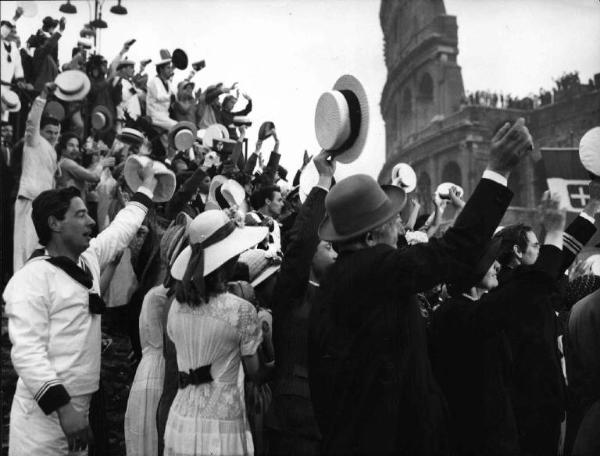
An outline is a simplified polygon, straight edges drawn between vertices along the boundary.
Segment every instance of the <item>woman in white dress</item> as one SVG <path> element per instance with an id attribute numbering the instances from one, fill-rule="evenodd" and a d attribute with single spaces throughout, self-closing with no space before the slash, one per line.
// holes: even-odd
<path id="1" fill-rule="evenodd" d="M 124 431 L 127 456 L 158 456 L 158 438 L 156 422 L 157 409 L 163 388 L 165 361 L 163 355 L 163 339 L 170 300 L 168 296 L 168 289 L 161 284 L 149 290 L 144 298 L 139 320 L 140 341 L 142 348 L 142 357 L 137 369 L 131 388 L 128 399 L 124 422 Z M 183 221 L 168 228 L 165 232 L 160 242 L 161 260 L 164 272 L 158 275 L 160 282 L 177 255 L 185 244 L 185 219 Z"/>
<path id="2" fill-rule="evenodd" d="M 253 442 L 245 414 L 243 390 L 238 383 L 241 361 L 247 376 L 258 381 L 269 368 L 258 359 L 257 349 L 262 341 L 262 334 L 255 308 L 252 304 L 227 292 L 227 283 L 233 273 L 239 254 L 261 242 L 268 235 L 266 227 L 240 227 L 220 210 L 208 210 L 197 216 L 188 228 L 190 246 L 183 250 L 171 268 L 171 275 L 179 282 L 176 287 L 176 297 L 169 312 L 167 330 L 176 347 L 179 372 L 179 389 L 170 410 L 165 432 L 165 455 L 253 455 Z"/>

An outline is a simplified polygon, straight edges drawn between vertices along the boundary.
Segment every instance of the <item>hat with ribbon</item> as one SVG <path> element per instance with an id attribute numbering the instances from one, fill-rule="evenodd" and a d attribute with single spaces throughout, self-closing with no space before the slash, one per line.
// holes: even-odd
<path id="1" fill-rule="evenodd" d="M 416 187 L 417 181 L 417 177 L 415 172 L 413 168 L 409 165 L 405 163 L 399 163 L 394 166 L 391 175 L 392 185 L 398 186 L 404 189 L 408 193 L 412 192 Z"/>
<path id="2" fill-rule="evenodd" d="M 134 61 L 127 58 L 120 60 L 116 68 L 118 70 L 126 66 L 130 66 L 135 67 L 135 61 Z"/>
<path id="3" fill-rule="evenodd" d="M 171 275 L 177 280 L 181 280 L 182 297 L 179 293 L 177 298 L 192 299 L 205 298 L 205 287 L 204 278 L 231 259 L 256 245 L 266 237 L 268 232 L 266 227 L 245 227 L 241 228 L 222 211 L 218 210 L 207 210 L 197 216 L 190 224 L 187 230 L 190 245 L 180 253 L 171 268 Z"/>
<path id="4" fill-rule="evenodd" d="M 133 145 L 140 145 L 144 143 L 145 138 L 142 132 L 136 129 L 128 127 L 124 127 L 121 131 L 115 138 L 126 144 Z"/>
<path id="5" fill-rule="evenodd" d="M 161 49 L 159 52 L 160 57 L 156 63 L 156 67 L 158 67 L 172 62 L 172 60 L 171 53 L 166 49 Z"/>
<path id="6" fill-rule="evenodd" d="M 191 148 L 196 138 L 197 132 L 196 126 L 193 122 L 185 121 L 179 122 L 169 130 L 168 137 L 169 145 L 176 150 L 183 151 Z"/>
<path id="7" fill-rule="evenodd" d="M 360 156 L 366 140 L 369 124 L 369 108 L 365 89 L 356 77 L 349 75 L 344 75 L 339 78 L 334 85 L 332 90 L 323 93 L 318 100 L 315 115 L 315 130 L 318 143 L 324 149 L 328 151 L 341 163 L 351 163 Z"/>
<path id="8" fill-rule="evenodd" d="M 110 109 L 103 105 L 96 105 L 92 111 L 91 116 L 91 124 L 94 130 L 99 133 L 105 133 L 112 129 L 114 121 L 114 116 Z"/>
<path id="9" fill-rule="evenodd" d="M 345 178 L 332 187 L 325 200 L 326 215 L 320 225 L 318 233 L 322 240 L 334 242 L 345 241 L 359 236 L 388 222 L 401 211 L 406 201 L 406 193 L 401 189 L 387 194 L 372 177 L 362 174 L 358 174 Z"/>
<path id="10" fill-rule="evenodd" d="M 436 193 L 439 198 L 446 199 L 450 199 L 450 188 L 454 188 L 457 194 L 460 199 L 464 194 L 464 190 L 459 186 L 450 182 L 440 183 L 436 189 Z"/>
<path id="11" fill-rule="evenodd" d="M 135 192 L 142 184 L 142 179 L 139 171 L 151 162 L 155 171 L 155 176 L 157 183 L 154 193 L 153 201 L 158 202 L 165 202 L 170 200 L 174 193 L 176 185 L 176 177 L 174 173 L 165 166 L 162 162 L 154 161 L 147 157 L 139 155 L 131 155 L 126 159 L 124 170 L 124 178 L 131 190 Z"/>
<path id="12" fill-rule="evenodd" d="M 88 77 L 84 72 L 77 70 L 69 70 L 58 74 L 54 81 L 57 86 L 55 93 L 56 97 L 64 101 L 75 101 L 82 100 L 88 93 L 91 87 L 91 83 Z"/>
<path id="13" fill-rule="evenodd" d="M 16 93 L 5 86 L 3 84 L 1 87 L 1 100 L 3 112 L 5 110 L 9 112 L 16 112 L 20 111 L 21 107 L 21 103 L 17 93 Z"/>

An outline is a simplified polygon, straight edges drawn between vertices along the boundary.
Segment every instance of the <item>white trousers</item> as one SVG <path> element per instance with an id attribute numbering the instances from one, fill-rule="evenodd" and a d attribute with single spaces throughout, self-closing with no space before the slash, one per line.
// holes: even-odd
<path id="1" fill-rule="evenodd" d="M 84 456 L 88 454 L 88 450 L 69 452 L 67 439 L 60 425 L 57 412 L 46 415 L 28 392 L 19 391 L 18 387 L 11 406 L 9 435 L 9 456 Z M 91 399 L 91 395 L 71 397 L 71 403 L 76 410 L 88 413 Z"/>
<path id="2" fill-rule="evenodd" d="M 13 271 L 16 272 L 24 265 L 35 249 L 40 247 L 32 218 L 32 200 L 18 196 L 15 203 L 15 213 L 13 262 Z"/>

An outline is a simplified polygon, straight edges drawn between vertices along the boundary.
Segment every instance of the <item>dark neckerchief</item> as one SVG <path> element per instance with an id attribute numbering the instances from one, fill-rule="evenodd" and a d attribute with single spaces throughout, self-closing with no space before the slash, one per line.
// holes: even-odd
<path id="1" fill-rule="evenodd" d="M 96 314 L 103 314 L 106 308 L 106 304 L 98 294 L 91 291 L 93 284 L 93 276 L 84 261 L 83 268 L 81 268 L 69 258 L 62 256 L 58 256 L 56 257 L 48 257 L 44 259 L 46 261 L 62 270 L 73 279 L 83 286 L 87 288 L 89 293 L 89 304 L 90 312 Z M 39 249 L 34 251 L 29 259 L 46 255 L 44 249 Z"/>

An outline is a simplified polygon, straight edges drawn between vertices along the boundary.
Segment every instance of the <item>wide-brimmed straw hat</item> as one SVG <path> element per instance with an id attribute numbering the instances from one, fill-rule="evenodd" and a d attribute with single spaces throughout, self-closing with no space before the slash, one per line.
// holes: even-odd
<path id="1" fill-rule="evenodd" d="M 168 141 L 170 146 L 179 151 L 187 150 L 191 148 L 196 138 L 197 132 L 197 127 L 193 122 L 185 121 L 180 121 L 168 131 Z"/>
<path id="2" fill-rule="evenodd" d="M 91 124 L 94 129 L 99 133 L 105 133 L 112 129 L 114 122 L 114 114 L 110 109 L 103 105 L 96 105 L 91 114 Z"/>
<path id="3" fill-rule="evenodd" d="M 328 151 L 341 163 L 351 163 L 360 156 L 366 140 L 369 124 L 369 110 L 366 92 L 359 80 L 355 76 L 345 75 L 338 79 L 331 90 L 322 94 L 318 100 L 315 115 L 315 130 L 318 143 L 324 149 Z"/>
<path id="4" fill-rule="evenodd" d="M 172 61 L 171 53 L 166 49 L 161 49 L 159 52 L 160 57 L 157 61 L 155 65 L 158 67 L 165 64 L 173 62 Z"/>
<path id="5" fill-rule="evenodd" d="M 392 170 L 391 176 L 392 184 L 398 186 L 402 188 L 408 193 L 412 192 L 416 188 L 417 182 L 417 177 L 415 172 L 413 168 L 409 165 L 405 163 L 397 163 Z"/>
<path id="6" fill-rule="evenodd" d="M 135 66 L 135 61 L 131 60 L 127 59 L 129 58 L 125 58 L 121 60 L 118 62 L 116 69 L 119 70 L 123 67 L 126 66 Z"/>
<path id="7" fill-rule="evenodd" d="M 17 93 L 9 89 L 5 86 L 1 86 L 1 101 L 3 106 L 6 111 L 11 112 L 16 112 L 20 111 L 21 107 L 21 103 Z"/>
<path id="8" fill-rule="evenodd" d="M 387 222 L 400 212 L 406 202 L 406 193 L 397 187 L 397 191 L 390 192 L 389 197 L 372 177 L 362 174 L 358 174 L 343 179 L 332 188 L 325 199 L 326 215 L 319 227 L 319 235 L 322 240 L 336 242 L 349 240 L 380 226 Z"/>
<path id="9" fill-rule="evenodd" d="M 165 202 L 170 200 L 174 193 L 176 186 L 176 175 L 162 163 L 151 159 L 147 157 L 138 155 L 131 155 L 126 159 L 124 170 L 124 178 L 131 190 L 135 192 L 142 184 L 142 180 L 138 172 L 152 161 L 155 172 L 155 176 L 157 183 L 154 193 L 153 201 L 158 202 Z"/>
<path id="10" fill-rule="evenodd" d="M 83 72 L 79 70 L 69 70 L 61 73 L 54 80 L 57 86 L 57 88 L 54 93 L 57 98 L 66 101 L 75 101 L 82 100 L 89 92 L 91 85 L 91 83 L 87 75 Z"/>
<path id="11" fill-rule="evenodd" d="M 248 227 L 240 228 L 221 210 L 207 210 L 200 214 L 192 221 L 187 230 L 190 246 L 186 247 L 176 259 L 171 269 L 171 275 L 178 280 L 182 281 L 194 252 L 202 251 L 202 276 L 206 276 L 236 256 L 256 245 L 268 235 L 268 227 Z"/>
<path id="12" fill-rule="evenodd" d="M 595 176 L 600 177 L 600 127 L 595 127 L 585 133 L 580 141 L 579 150 L 580 159 L 582 164 L 587 171 Z"/>

